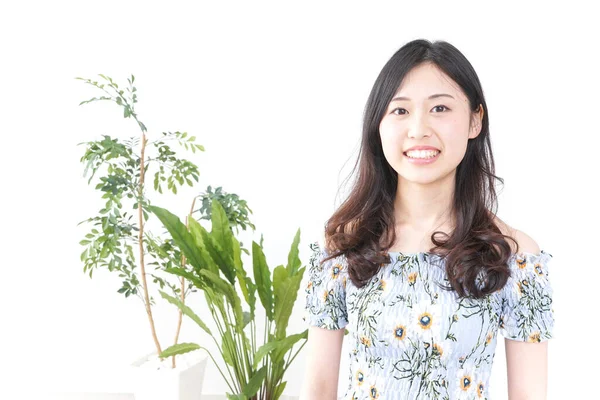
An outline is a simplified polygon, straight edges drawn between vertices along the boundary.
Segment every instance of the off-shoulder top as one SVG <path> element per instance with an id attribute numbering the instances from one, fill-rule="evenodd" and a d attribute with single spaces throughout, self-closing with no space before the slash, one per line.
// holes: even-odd
<path id="1" fill-rule="evenodd" d="M 541 342 L 551 338 L 554 324 L 554 315 L 548 265 L 553 256 L 544 250 L 537 254 L 522 252 L 511 255 L 508 265 L 512 274 L 503 288 L 481 299 L 468 296 L 460 299 L 456 292 L 441 289 L 435 282 L 449 286 L 443 257 L 434 253 L 413 253 L 389 252 L 391 263 L 383 265 L 364 287 L 358 289 L 349 278 L 346 258 L 342 255 L 320 264 L 328 254 L 320 240 L 309 244 L 312 250 L 303 320 L 310 325 L 328 329 L 347 329 L 350 346 L 347 388 L 341 399 L 346 400 L 379 399 L 383 400 L 428 399 L 489 399 L 489 379 L 494 357 L 498 331 L 507 339 L 528 342 Z"/>

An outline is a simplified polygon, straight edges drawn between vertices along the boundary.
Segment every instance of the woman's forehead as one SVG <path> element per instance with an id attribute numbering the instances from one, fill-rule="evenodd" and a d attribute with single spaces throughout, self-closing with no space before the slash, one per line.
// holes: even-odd
<path id="1" fill-rule="evenodd" d="M 413 101 L 419 101 L 424 100 L 433 95 L 443 93 L 451 95 L 458 100 L 466 98 L 460 88 L 453 80 L 434 64 L 430 63 L 425 63 L 414 67 L 404 78 L 396 92 L 394 97 L 405 97 Z"/>

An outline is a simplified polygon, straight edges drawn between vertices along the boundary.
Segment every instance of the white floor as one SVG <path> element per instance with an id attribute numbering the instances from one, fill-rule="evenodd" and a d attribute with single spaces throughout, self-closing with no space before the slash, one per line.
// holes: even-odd
<path id="1" fill-rule="evenodd" d="M 134 394 L 118 393 L 65 393 L 63 394 L 53 394 L 43 399 L 35 399 L 38 400 L 135 400 Z M 203 395 L 200 400 L 226 400 L 226 396 L 222 395 Z M 279 400 L 297 400 L 297 397 L 283 395 Z"/>
<path id="2" fill-rule="evenodd" d="M 65 393 L 63 394 L 56 394 L 48 395 L 50 396 L 43 400 L 135 400 L 134 394 L 130 394 L 108 393 L 103 394 L 101 393 Z M 224 400 L 227 398 L 223 395 L 203 395 L 200 400 Z"/>

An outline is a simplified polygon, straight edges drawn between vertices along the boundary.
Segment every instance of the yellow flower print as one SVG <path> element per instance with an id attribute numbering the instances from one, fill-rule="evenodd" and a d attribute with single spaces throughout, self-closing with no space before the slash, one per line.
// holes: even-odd
<path id="1" fill-rule="evenodd" d="M 472 378 L 471 376 L 467 374 L 462 374 L 459 381 L 459 386 L 462 391 L 467 391 L 470 389 L 472 382 Z"/>
<path id="2" fill-rule="evenodd" d="M 541 336 L 539 331 L 536 331 L 531 334 L 530 334 L 528 338 L 528 342 L 530 342 L 535 343 L 540 342 L 540 338 Z"/>
<path id="3" fill-rule="evenodd" d="M 430 336 L 437 333 L 441 320 L 441 316 L 439 315 L 439 311 L 436 305 L 432 305 L 429 299 L 423 299 L 422 301 L 413 305 L 410 320 L 410 326 L 411 332 L 413 331 L 424 340 L 429 341 Z"/>
<path id="4" fill-rule="evenodd" d="M 472 399 L 474 396 L 476 391 L 475 386 L 480 381 L 479 377 L 475 375 L 474 365 L 469 360 L 462 369 L 457 370 L 456 376 L 458 381 L 457 382 L 456 392 L 453 399 L 457 399 L 461 400 L 466 399 Z"/>
<path id="5" fill-rule="evenodd" d="M 485 387 L 483 383 L 483 382 L 480 381 L 477 386 L 477 394 L 478 398 L 485 398 Z"/>
<path id="6" fill-rule="evenodd" d="M 456 321 L 454 322 L 458 321 L 459 318 L 457 314 L 454 314 L 453 317 L 453 321 Z"/>
<path id="7" fill-rule="evenodd" d="M 415 272 L 413 272 L 409 274 L 408 277 L 409 284 L 412 286 L 416 283 L 417 275 L 419 273 Z"/>
<path id="8" fill-rule="evenodd" d="M 341 264 L 338 263 L 338 264 L 333 265 L 333 266 L 331 270 L 331 276 L 333 279 L 337 279 L 340 273 L 342 268 Z"/>
<path id="9" fill-rule="evenodd" d="M 486 337 L 486 345 L 489 345 L 493 337 L 493 336 L 492 332 L 489 332 Z"/>
<path id="10" fill-rule="evenodd" d="M 346 284 L 347 278 L 345 275 L 342 281 L 343 287 L 346 288 Z"/>
<path id="11" fill-rule="evenodd" d="M 430 329 L 432 324 L 432 315 L 428 312 L 424 312 L 418 316 L 418 325 L 423 329 Z"/>
<path id="12" fill-rule="evenodd" d="M 434 348 L 433 352 L 439 354 L 440 358 L 442 356 L 444 352 L 443 349 L 440 344 L 436 343 L 435 342 L 433 346 Z"/>
<path id="13" fill-rule="evenodd" d="M 333 293 L 334 295 L 333 289 L 328 290 L 330 291 L 325 290 L 323 296 L 323 301 L 326 302 L 328 298 L 328 296 L 333 296 Z"/>
<path id="14" fill-rule="evenodd" d="M 370 399 L 378 399 L 379 397 L 379 393 L 376 387 L 374 385 L 370 387 L 369 392 Z"/>
<path id="15" fill-rule="evenodd" d="M 370 347 L 371 345 L 371 340 L 365 336 L 363 335 L 361 335 L 360 339 L 361 343 L 367 347 Z"/>
<path id="16" fill-rule="evenodd" d="M 387 282 L 383 279 L 381 279 L 379 285 L 378 289 L 384 291 L 385 291 L 386 283 Z"/>
<path id="17" fill-rule="evenodd" d="M 357 379 L 357 384 L 358 386 L 362 386 L 363 385 L 365 376 L 363 371 L 359 369 L 356 373 L 355 376 L 356 381 Z"/>
<path id="18" fill-rule="evenodd" d="M 401 341 L 403 341 L 406 337 L 406 326 L 404 325 L 398 324 L 400 325 L 395 326 L 393 330 L 393 337 L 398 340 Z"/>
<path id="19" fill-rule="evenodd" d="M 521 257 L 523 258 L 517 258 L 516 260 L 517 266 L 518 264 L 519 269 L 522 269 L 526 268 L 527 264 L 526 260 L 524 256 Z"/>
<path id="20" fill-rule="evenodd" d="M 423 300 L 413 306 L 411 321 L 411 323 L 417 326 L 412 329 L 415 329 L 419 335 L 427 333 L 428 335 L 435 333 L 441 320 L 437 307 L 433 305 L 427 300 Z"/>
<path id="21" fill-rule="evenodd" d="M 529 284 L 528 280 L 525 279 L 517 283 L 519 295 L 523 295 L 524 291 L 526 290 L 529 285 Z"/>
<path id="22" fill-rule="evenodd" d="M 543 272 L 542 265 L 540 263 L 536 263 L 534 267 L 535 272 L 540 276 L 543 276 Z"/>

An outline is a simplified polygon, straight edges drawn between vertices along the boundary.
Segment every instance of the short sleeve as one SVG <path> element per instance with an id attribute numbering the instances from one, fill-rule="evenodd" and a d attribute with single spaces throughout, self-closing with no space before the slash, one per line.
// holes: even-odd
<path id="1" fill-rule="evenodd" d="M 305 290 L 306 294 L 306 300 L 303 320 L 310 325 L 332 330 L 345 328 L 348 323 L 348 318 L 346 304 L 346 292 L 347 268 L 339 256 L 321 263 L 321 261 L 329 255 L 320 241 L 315 241 L 309 245 L 311 249 L 311 256 L 308 267 L 309 277 Z"/>
<path id="2" fill-rule="evenodd" d="M 512 255 L 509 261 L 511 275 L 501 292 L 502 296 L 502 309 L 499 324 L 499 331 L 505 338 L 518 341 L 533 342 L 541 342 L 553 337 L 554 320 L 553 299 L 553 290 L 549 277 L 549 265 L 553 255 L 542 250 L 540 254 L 536 254 L 524 252 Z"/>

